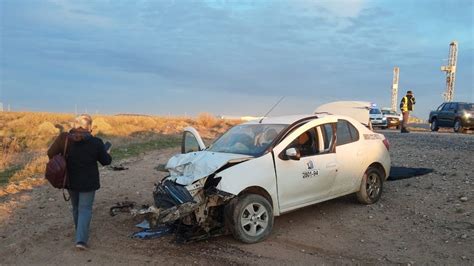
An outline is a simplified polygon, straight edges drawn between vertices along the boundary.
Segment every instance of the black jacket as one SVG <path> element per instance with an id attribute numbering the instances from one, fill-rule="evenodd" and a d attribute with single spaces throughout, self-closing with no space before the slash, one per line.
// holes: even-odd
<path id="1" fill-rule="evenodd" d="M 112 159 L 105 149 L 103 141 L 99 138 L 93 136 L 86 132 L 71 130 L 69 134 L 65 133 L 60 134 L 48 150 L 48 155 L 50 159 L 55 155 L 63 152 L 66 138 L 68 135 L 67 160 L 67 167 L 68 181 L 67 188 L 75 191 L 82 192 L 94 191 L 100 189 L 100 183 L 98 166 L 97 162 L 99 162 L 103 165 L 108 165 L 111 163 Z"/>

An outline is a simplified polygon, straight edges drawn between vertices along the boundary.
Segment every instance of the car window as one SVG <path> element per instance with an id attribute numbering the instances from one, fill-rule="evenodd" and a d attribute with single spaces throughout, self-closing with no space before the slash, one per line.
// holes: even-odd
<path id="1" fill-rule="evenodd" d="M 193 134 L 189 132 L 185 132 L 184 139 L 184 146 L 182 150 L 183 153 L 195 152 L 200 150 L 199 144 L 196 138 Z"/>
<path id="2" fill-rule="evenodd" d="M 359 135 L 358 131 L 351 123 L 346 120 L 338 120 L 337 125 L 337 146 L 343 145 L 349 143 L 359 140 Z"/>
<path id="3" fill-rule="evenodd" d="M 334 145 L 335 139 L 335 132 L 333 124 L 323 124 L 325 125 L 318 126 L 318 131 L 322 133 L 320 134 L 321 140 L 321 142 L 323 150 L 320 152 L 329 153 L 333 152 L 335 151 L 334 147 L 336 146 Z"/>
<path id="4" fill-rule="evenodd" d="M 285 129 L 288 125 L 272 124 L 241 124 L 230 129 L 210 146 L 207 150 L 214 152 L 241 154 L 253 156 L 259 156 L 266 152 L 271 144 L 281 131 Z"/>
<path id="5" fill-rule="evenodd" d="M 451 105 L 452 104 L 446 103 L 448 104 L 445 104 L 442 110 L 443 111 L 448 111 Z"/>
<path id="6" fill-rule="evenodd" d="M 463 104 L 460 109 L 462 110 L 466 110 L 473 111 L 474 109 L 474 103 L 465 103 L 467 104 Z"/>
<path id="7" fill-rule="evenodd" d="M 287 149 L 289 148 L 293 148 L 297 149 L 300 153 L 300 157 L 305 157 L 315 155 L 319 153 L 319 144 L 317 136 L 316 131 L 313 127 L 311 129 L 305 132 L 300 135 L 294 140 L 292 142 Z"/>
<path id="8" fill-rule="evenodd" d="M 440 105 L 437 109 L 437 111 L 441 111 L 443 108 L 444 110 L 444 108 L 446 104 L 444 103 Z"/>
<path id="9" fill-rule="evenodd" d="M 373 108 L 375 109 L 370 109 L 369 114 L 381 114 L 381 113 L 380 109 Z"/>
<path id="10" fill-rule="evenodd" d="M 336 145 L 338 146 L 346 144 L 352 142 L 350 131 L 346 121 L 344 120 L 338 120 L 337 125 L 337 129 L 336 133 L 337 137 L 337 143 Z"/>
<path id="11" fill-rule="evenodd" d="M 351 135 L 352 142 L 358 141 L 359 139 L 359 133 L 357 129 L 349 122 L 346 123 L 348 124 Z"/>

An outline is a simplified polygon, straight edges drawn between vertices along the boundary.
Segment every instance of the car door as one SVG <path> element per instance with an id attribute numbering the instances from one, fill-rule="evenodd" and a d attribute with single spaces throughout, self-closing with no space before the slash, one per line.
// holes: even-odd
<path id="1" fill-rule="evenodd" d="M 446 113 L 446 126 L 452 127 L 453 125 L 454 127 L 454 121 L 456 117 L 457 103 L 450 103 L 448 111 Z"/>
<path id="2" fill-rule="evenodd" d="M 450 127 L 454 127 L 454 123 L 457 113 L 458 107 L 458 103 L 451 103 L 447 117 L 447 125 Z"/>
<path id="3" fill-rule="evenodd" d="M 451 110 L 452 103 L 446 103 L 440 111 L 438 117 L 439 126 L 440 126 L 444 127 L 449 126 L 448 120 L 449 112 L 450 108 Z"/>
<path id="4" fill-rule="evenodd" d="M 321 121 L 313 121 L 306 124 L 295 130 L 274 148 L 275 167 L 277 178 L 278 199 L 281 211 L 285 212 L 317 202 L 328 197 L 334 183 L 338 168 L 335 152 L 335 119 L 326 119 L 326 123 L 321 124 Z M 291 159 L 287 157 L 286 151 L 295 147 L 295 143 L 299 143 L 303 139 L 309 138 L 312 146 L 310 150 L 308 145 L 304 144 L 298 147 L 302 157 L 298 159 Z M 307 145 L 306 149 L 303 145 Z"/>
<path id="5" fill-rule="evenodd" d="M 201 151 L 205 149 L 206 147 L 200 135 L 197 130 L 192 127 L 188 127 L 184 129 L 182 137 L 181 152 L 183 154 L 191 152 Z"/>
<path id="6" fill-rule="evenodd" d="M 351 192 L 360 185 L 360 178 L 363 174 L 364 170 L 361 166 L 364 165 L 366 151 L 366 147 L 359 141 L 360 135 L 357 129 L 348 121 L 340 118 L 337 123 L 337 129 L 336 133 L 337 137 L 336 146 L 336 155 L 338 166 L 338 171 L 334 185 L 332 190 L 334 195 L 342 195 Z"/>

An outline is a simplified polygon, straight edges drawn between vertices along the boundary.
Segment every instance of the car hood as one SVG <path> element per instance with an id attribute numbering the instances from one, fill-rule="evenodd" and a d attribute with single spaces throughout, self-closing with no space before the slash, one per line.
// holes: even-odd
<path id="1" fill-rule="evenodd" d="M 170 179 L 181 185 L 189 185 L 196 181 L 208 176 L 216 171 L 228 163 L 236 163 L 246 161 L 254 157 L 240 154 L 222 153 L 205 151 L 194 152 L 183 154 L 179 154 L 172 157 L 167 163 L 166 168 L 170 174 Z"/>

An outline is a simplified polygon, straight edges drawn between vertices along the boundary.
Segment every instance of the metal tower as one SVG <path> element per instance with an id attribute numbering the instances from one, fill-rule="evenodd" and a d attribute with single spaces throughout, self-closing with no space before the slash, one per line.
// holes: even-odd
<path id="1" fill-rule="evenodd" d="M 458 45 L 456 41 L 454 41 L 450 43 L 449 55 L 448 64 L 449 65 L 441 66 L 441 70 L 445 72 L 446 72 L 446 89 L 444 95 L 444 100 L 447 102 L 451 102 L 454 98 L 454 94 L 455 78 L 457 59 L 458 49 Z"/>
<path id="2" fill-rule="evenodd" d="M 394 67 L 393 72 L 392 90 L 391 103 L 391 110 L 393 111 L 397 111 L 398 92 L 399 76 L 399 67 Z"/>

